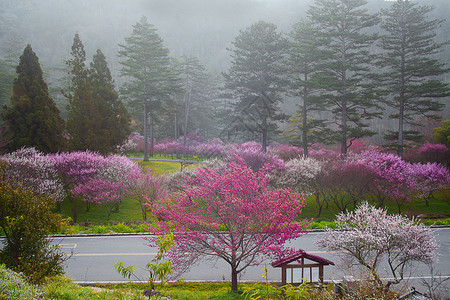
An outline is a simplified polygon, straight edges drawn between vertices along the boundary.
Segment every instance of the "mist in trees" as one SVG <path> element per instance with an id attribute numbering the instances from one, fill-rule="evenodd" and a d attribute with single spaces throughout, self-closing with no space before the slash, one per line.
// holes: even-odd
<path id="1" fill-rule="evenodd" d="M 439 110 L 443 107 L 442 118 L 447 120 L 450 108 L 446 103 L 448 75 L 446 65 L 450 60 L 447 42 L 450 36 L 448 21 L 442 21 L 450 3 L 442 0 L 391 1 L 373 0 L 342 1 L 338 0 L 244 0 L 134 1 L 124 2 L 119 0 L 88 2 L 47 0 L 25 2 L 5 1 L 0 4 L 0 101 L 8 104 L 12 93 L 12 80 L 20 55 L 15 49 L 31 42 L 40 59 L 44 77 L 49 86 L 49 93 L 67 121 L 67 130 L 71 137 L 71 149 L 86 147 L 103 152 L 113 151 L 113 145 L 98 141 L 102 146 L 77 142 L 75 132 L 82 133 L 87 141 L 95 139 L 89 128 L 102 132 L 113 123 L 124 129 L 116 131 L 119 140 L 129 131 L 125 109 L 130 112 L 132 130 L 142 133 L 147 129 L 151 147 L 153 138 L 179 137 L 195 131 L 207 139 L 215 138 L 262 141 L 263 145 L 275 141 L 302 145 L 306 155 L 308 145 L 315 142 L 332 141 L 340 143 L 342 156 L 354 139 L 375 134 L 373 139 L 380 143 L 383 135 L 396 139 L 395 144 L 401 149 L 402 138 L 408 143 L 409 133 L 418 118 L 425 114 L 439 116 Z M 414 7 L 419 15 L 409 19 L 410 25 L 418 30 L 407 33 L 414 37 L 423 36 L 430 43 L 422 48 L 431 50 L 415 53 L 427 69 L 412 80 L 422 80 L 422 92 L 414 85 L 404 121 L 404 130 L 401 123 L 398 88 L 392 75 L 399 72 L 392 44 L 400 28 L 392 25 L 400 15 L 394 8 L 401 4 Z M 253 54 L 247 53 L 251 59 L 264 52 L 269 32 L 262 33 L 259 45 L 255 31 L 244 37 L 244 32 L 262 23 L 273 25 L 285 45 L 279 52 L 268 49 L 267 57 L 280 65 L 275 86 L 270 85 L 270 110 L 248 104 L 251 93 L 242 91 L 243 81 L 238 77 L 237 69 L 255 70 L 256 64 L 237 60 L 239 47 L 252 44 Z M 153 41 L 163 50 L 162 61 L 149 63 L 153 68 L 143 72 L 143 62 L 131 63 L 139 45 L 146 41 L 136 30 L 139 24 L 149 26 L 148 31 L 158 37 Z M 73 83 L 75 65 L 65 65 L 66 61 L 75 61 L 70 52 L 74 32 L 83 37 L 84 65 L 86 81 L 89 88 L 75 90 L 78 83 Z M 100 48 L 110 75 L 103 73 L 102 87 L 95 88 L 91 71 L 100 58 L 96 50 Z M 101 98 L 125 113 L 121 121 L 113 122 L 101 114 L 106 110 L 95 103 Z M 87 111 L 75 122 L 75 99 L 79 96 L 93 101 L 80 106 Z M 143 83 L 148 87 L 146 98 L 133 87 Z M 345 24 L 335 17 L 348 10 Z M 284 138 L 280 132 L 289 128 L 293 134 Z M 147 48 L 140 55 L 146 55 L 156 49 Z M 103 124 L 97 123 L 93 115 L 103 120 Z M 249 73 L 241 78 L 251 81 Z M 422 29 L 412 25 L 425 23 Z M 61 90 L 65 91 L 67 97 L 61 97 Z M 272 72 L 271 64 L 263 63 Z M 163 80 L 157 85 L 154 80 L 159 78 Z M 16 45 L 5 43 L 13 39 Z M 244 107 L 254 107 L 245 113 Z M 383 115 L 381 120 L 371 119 Z M 144 117 L 146 102 L 148 110 Z"/>
<path id="2" fill-rule="evenodd" d="M 259 21 L 244 30 L 242 30 L 233 43 L 234 47 L 230 49 L 232 59 L 232 64 L 229 72 L 224 74 L 226 86 L 238 100 L 234 113 L 237 119 L 246 129 L 260 138 L 264 153 L 267 149 L 269 132 L 275 130 L 277 126 L 274 121 L 283 117 L 279 112 L 279 104 L 281 100 L 281 94 L 287 85 L 285 74 L 284 56 L 287 46 L 286 41 L 278 31 L 275 24 L 263 21 Z"/>
<path id="3" fill-rule="evenodd" d="M 380 57 L 379 64 L 387 69 L 381 76 L 383 85 L 386 89 L 386 93 L 391 97 L 386 98 L 387 104 L 396 110 L 390 117 L 398 120 L 397 130 L 390 132 L 386 139 L 394 140 L 400 156 L 402 156 L 405 141 L 421 139 L 417 130 L 407 130 L 405 125 L 417 125 L 417 115 L 426 116 L 430 118 L 437 118 L 436 113 L 441 110 L 444 105 L 437 100 L 450 95 L 450 88 L 447 82 L 440 80 L 437 76 L 444 74 L 449 71 L 445 64 L 436 59 L 435 55 L 443 50 L 444 43 L 435 42 L 436 30 L 445 20 L 431 19 L 427 17 L 432 10 L 431 6 L 419 6 L 415 3 L 407 1 L 397 1 L 389 9 L 381 10 L 384 19 L 381 25 L 385 32 L 382 37 L 380 43 L 383 53 Z"/>

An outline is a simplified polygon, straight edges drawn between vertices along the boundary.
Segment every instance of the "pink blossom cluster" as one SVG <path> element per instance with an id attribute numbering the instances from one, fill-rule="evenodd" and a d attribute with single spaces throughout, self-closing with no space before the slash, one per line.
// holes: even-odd
<path id="1" fill-rule="evenodd" d="M 169 231 L 173 233 L 176 246 L 172 248 L 169 255 L 175 266 L 182 269 L 190 267 L 193 262 L 201 257 L 218 257 L 230 264 L 232 271 L 236 274 L 244 270 L 247 266 L 259 263 L 263 257 L 285 254 L 284 242 L 301 236 L 311 221 L 307 220 L 296 222 L 304 203 L 302 196 L 288 189 L 268 189 L 267 168 L 262 168 L 257 172 L 253 171 L 241 158 L 236 157 L 236 161 L 228 163 L 225 167 L 212 169 L 207 167 L 198 169 L 194 177 L 189 179 L 184 189 L 176 193 L 170 200 L 157 203 L 155 207 L 155 214 L 162 221 L 158 224 L 149 224 L 149 230 L 157 235 L 163 235 Z M 152 243 L 156 237 L 148 239 Z"/>
<path id="2" fill-rule="evenodd" d="M 198 144 L 195 148 L 195 154 L 205 157 L 220 157 L 224 156 L 224 155 L 227 150 L 227 146 L 219 139 L 214 139 L 206 143 L 202 143 Z"/>
<path id="3" fill-rule="evenodd" d="M 139 202 L 141 209 L 143 220 L 147 220 L 147 215 L 149 211 L 152 207 L 154 203 L 168 196 L 168 181 L 167 177 L 155 174 L 152 170 L 148 168 L 142 172 L 134 172 L 129 175 L 127 179 L 125 187 L 126 187 L 128 196 L 129 196 Z"/>
<path id="4" fill-rule="evenodd" d="M 107 207 L 108 217 L 109 218 L 113 207 L 118 207 L 123 197 L 127 194 L 130 177 L 137 176 L 141 173 L 141 168 L 133 161 L 122 156 L 111 155 L 106 157 L 90 151 L 79 151 L 75 152 L 66 152 L 55 154 L 51 156 L 58 171 L 65 185 L 68 195 L 80 198 L 89 203 L 101 204 Z"/>
<path id="5" fill-rule="evenodd" d="M 268 152 L 279 157 L 285 161 L 286 161 L 300 157 L 303 155 L 303 149 L 295 146 L 277 143 L 275 142 L 268 147 Z"/>
<path id="6" fill-rule="evenodd" d="M 258 143 L 252 142 L 247 143 L 235 145 L 225 154 L 225 160 L 230 161 L 236 161 L 236 157 L 238 157 L 243 160 L 244 160 L 247 165 L 248 166 L 255 171 L 257 171 L 265 166 L 268 166 L 269 171 L 276 170 L 284 170 L 284 161 L 276 155 L 270 153 L 266 153 L 262 151 L 262 146 Z"/>
<path id="7" fill-rule="evenodd" d="M 320 210 L 322 204 L 332 202 L 343 212 L 350 205 L 356 206 L 361 200 L 375 199 L 379 206 L 383 206 L 386 200 L 393 201 L 397 204 L 399 212 L 403 204 L 415 197 L 424 197 L 426 201 L 437 191 L 445 189 L 450 182 L 450 176 L 448 168 L 436 163 L 410 163 L 403 160 L 398 155 L 372 150 L 368 150 L 358 154 L 349 155 L 346 159 L 341 159 L 336 155 L 329 156 L 325 159 L 316 159 L 312 158 L 304 159 L 295 159 L 285 163 L 285 170 L 272 172 L 270 179 L 271 184 L 277 187 L 289 187 L 296 190 L 301 190 L 309 194 L 314 194 Z"/>
<path id="8" fill-rule="evenodd" d="M 190 155 L 194 153 L 194 149 L 195 149 L 192 145 L 188 144 L 184 145 L 182 140 L 174 141 L 176 140 L 170 139 L 171 140 L 166 139 L 165 140 L 155 144 L 154 147 L 154 152 L 157 153 L 171 155 L 179 154 Z"/>
<path id="9" fill-rule="evenodd" d="M 443 162 L 450 163 L 450 148 L 443 144 L 435 144 L 427 143 L 420 147 L 420 148 L 417 154 L 421 159 L 422 161 L 437 162 Z"/>

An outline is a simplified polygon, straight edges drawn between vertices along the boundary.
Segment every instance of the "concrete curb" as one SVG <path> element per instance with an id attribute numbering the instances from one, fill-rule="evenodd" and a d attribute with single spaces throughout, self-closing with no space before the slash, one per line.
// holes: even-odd
<path id="1" fill-rule="evenodd" d="M 107 236 L 131 236 L 150 235 L 154 235 L 151 233 L 145 233 L 147 232 L 138 233 L 132 232 L 134 233 L 115 233 L 95 234 L 72 234 L 74 235 L 64 234 L 51 235 L 48 237 L 55 237 L 53 238 L 64 237 L 86 237 Z M 450 225 L 433 225 L 429 227 L 435 229 L 439 229 L 450 228 Z M 311 229 L 311 230 L 307 232 L 312 233 L 325 232 L 325 230 L 323 229 Z"/>

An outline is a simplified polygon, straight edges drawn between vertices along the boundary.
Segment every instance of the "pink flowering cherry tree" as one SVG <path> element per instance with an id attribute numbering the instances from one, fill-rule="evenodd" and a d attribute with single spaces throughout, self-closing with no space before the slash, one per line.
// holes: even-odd
<path id="1" fill-rule="evenodd" d="M 65 195 L 71 204 L 72 217 L 74 222 L 76 223 L 81 204 L 81 199 L 78 197 L 73 197 L 71 189 L 80 184 L 85 184 L 90 180 L 96 177 L 100 169 L 106 167 L 106 161 L 104 157 L 96 153 L 88 151 L 77 151 L 75 152 L 64 152 L 53 154 L 48 156 L 52 161 L 58 173 L 58 177 L 62 184 L 64 189 Z"/>
<path id="2" fill-rule="evenodd" d="M 96 204 L 101 204 L 107 208 L 107 220 L 110 220 L 111 213 L 114 207 L 116 207 L 126 193 L 128 191 L 122 181 L 117 182 L 113 182 L 100 178 L 94 178 L 84 183 L 81 183 L 72 188 L 71 192 L 74 197 L 78 197 L 89 203 Z"/>
<path id="3" fill-rule="evenodd" d="M 125 196 L 127 196 L 131 184 L 134 178 L 141 175 L 141 169 L 137 163 L 123 156 L 110 155 L 104 158 L 102 157 L 104 164 L 100 165 L 93 176 L 87 180 L 74 185 L 70 192 L 76 197 L 83 199 L 86 203 L 103 205 L 107 210 L 107 219 L 110 220 L 111 213 L 114 207 L 117 211 L 121 202 Z"/>
<path id="4" fill-rule="evenodd" d="M 363 203 L 353 212 L 340 213 L 336 218 L 337 230 L 327 229 L 325 234 L 316 242 L 319 247 L 328 251 L 334 251 L 352 266 L 359 265 L 368 271 L 377 285 L 388 290 L 391 285 L 400 283 L 404 278 L 405 273 L 412 262 L 432 263 L 435 259 L 435 251 L 438 246 L 433 233 L 430 228 L 400 215 L 388 215 L 386 210 Z M 382 282 L 383 275 L 392 278 Z M 383 266 L 388 274 L 383 274 Z"/>
<path id="5" fill-rule="evenodd" d="M 127 184 L 128 196 L 129 196 L 140 204 L 143 220 L 146 221 L 148 213 L 156 202 L 161 199 L 165 198 L 168 194 L 168 179 L 164 176 L 156 174 L 149 168 L 148 168 L 142 172 L 132 174 L 128 179 Z"/>
<path id="6" fill-rule="evenodd" d="M 420 163 L 416 163 L 411 166 L 411 172 L 416 183 L 415 187 L 419 196 L 424 198 L 428 207 L 429 203 L 429 200 L 434 197 L 433 193 L 442 190 L 446 189 L 450 183 L 450 172 L 448 168 L 440 164 L 436 163 L 428 163 L 424 164 Z"/>
<path id="7" fill-rule="evenodd" d="M 372 194 L 378 199 L 379 207 L 383 206 L 386 199 L 394 201 L 397 205 L 399 215 L 401 212 L 401 206 L 406 202 L 410 201 L 416 190 L 416 185 L 417 183 L 415 179 L 413 165 L 401 159 L 401 157 L 395 154 L 369 150 L 363 152 L 359 155 L 358 160 L 366 165 L 371 166 L 376 174 L 376 178 L 372 187 Z"/>
<path id="8" fill-rule="evenodd" d="M 168 254 L 179 274 L 186 270 L 200 259 L 209 258 L 220 258 L 229 264 L 231 269 L 231 291 L 237 291 L 238 285 L 238 274 L 250 266 L 260 264 L 264 258 L 274 257 L 278 258 L 291 250 L 284 247 L 285 242 L 299 237 L 306 232 L 306 228 L 310 225 L 310 220 L 296 221 L 304 205 L 304 200 L 302 196 L 287 189 L 272 190 L 268 189 L 267 168 L 263 168 L 256 172 L 246 165 L 242 159 L 237 158 L 237 162 L 229 162 L 226 167 L 218 169 L 204 168 L 198 169 L 196 176 L 188 180 L 188 185 L 168 200 L 160 203 L 155 208 L 155 212 L 161 221 L 159 224 L 149 224 L 148 230 L 157 235 L 149 239 L 151 245 L 158 236 L 172 232 L 174 237 L 175 245 Z"/>

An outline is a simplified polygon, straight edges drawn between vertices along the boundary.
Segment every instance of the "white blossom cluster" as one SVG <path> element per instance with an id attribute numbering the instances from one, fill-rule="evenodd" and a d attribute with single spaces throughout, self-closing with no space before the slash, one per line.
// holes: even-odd
<path id="1" fill-rule="evenodd" d="M 123 156 L 111 155 L 105 158 L 106 163 L 103 167 L 98 170 L 97 176 L 103 180 L 107 180 L 114 183 L 121 182 L 127 184 L 130 179 L 136 177 L 141 173 L 141 169 L 137 163 Z"/>
<path id="2" fill-rule="evenodd" d="M 311 158 L 300 158 L 289 160 L 285 165 L 285 170 L 280 171 L 276 171 L 269 174 L 269 179 L 271 183 L 275 186 L 282 187 L 288 187 L 294 190 L 298 190 L 308 194 L 313 192 L 311 183 L 316 177 L 322 169 L 324 162 Z"/>
<path id="3" fill-rule="evenodd" d="M 52 160 L 41 152 L 33 148 L 21 148 L 21 149 L 1 157 L 0 159 L 6 162 L 6 167 L 5 174 L 8 179 L 21 183 L 24 187 L 30 189 L 39 194 L 46 195 L 54 198 L 59 202 L 63 201 L 64 195 L 63 187 L 58 177 L 57 171 Z"/>
<path id="4" fill-rule="evenodd" d="M 341 253 L 345 261 L 362 266 L 369 270 L 372 275 L 379 278 L 386 275 L 394 278 L 390 284 L 399 283 L 403 278 L 404 273 L 412 262 L 432 263 L 436 259 L 435 251 L 438 247 L 435 237 L 431 229 L 408 218 L 397 214 L 388 215 L 386 210 L 372 206 L 367 203 L 363 203 L 353 212 L 340 213 L 337 217 L 338 230 L 327 229 L 326 233 L 316 242 L 320 248 Z M 388 269 L 382 270 L 382 262 L 387 262 Z M 388 272 L 382 275 L 381 272 Z"/>

